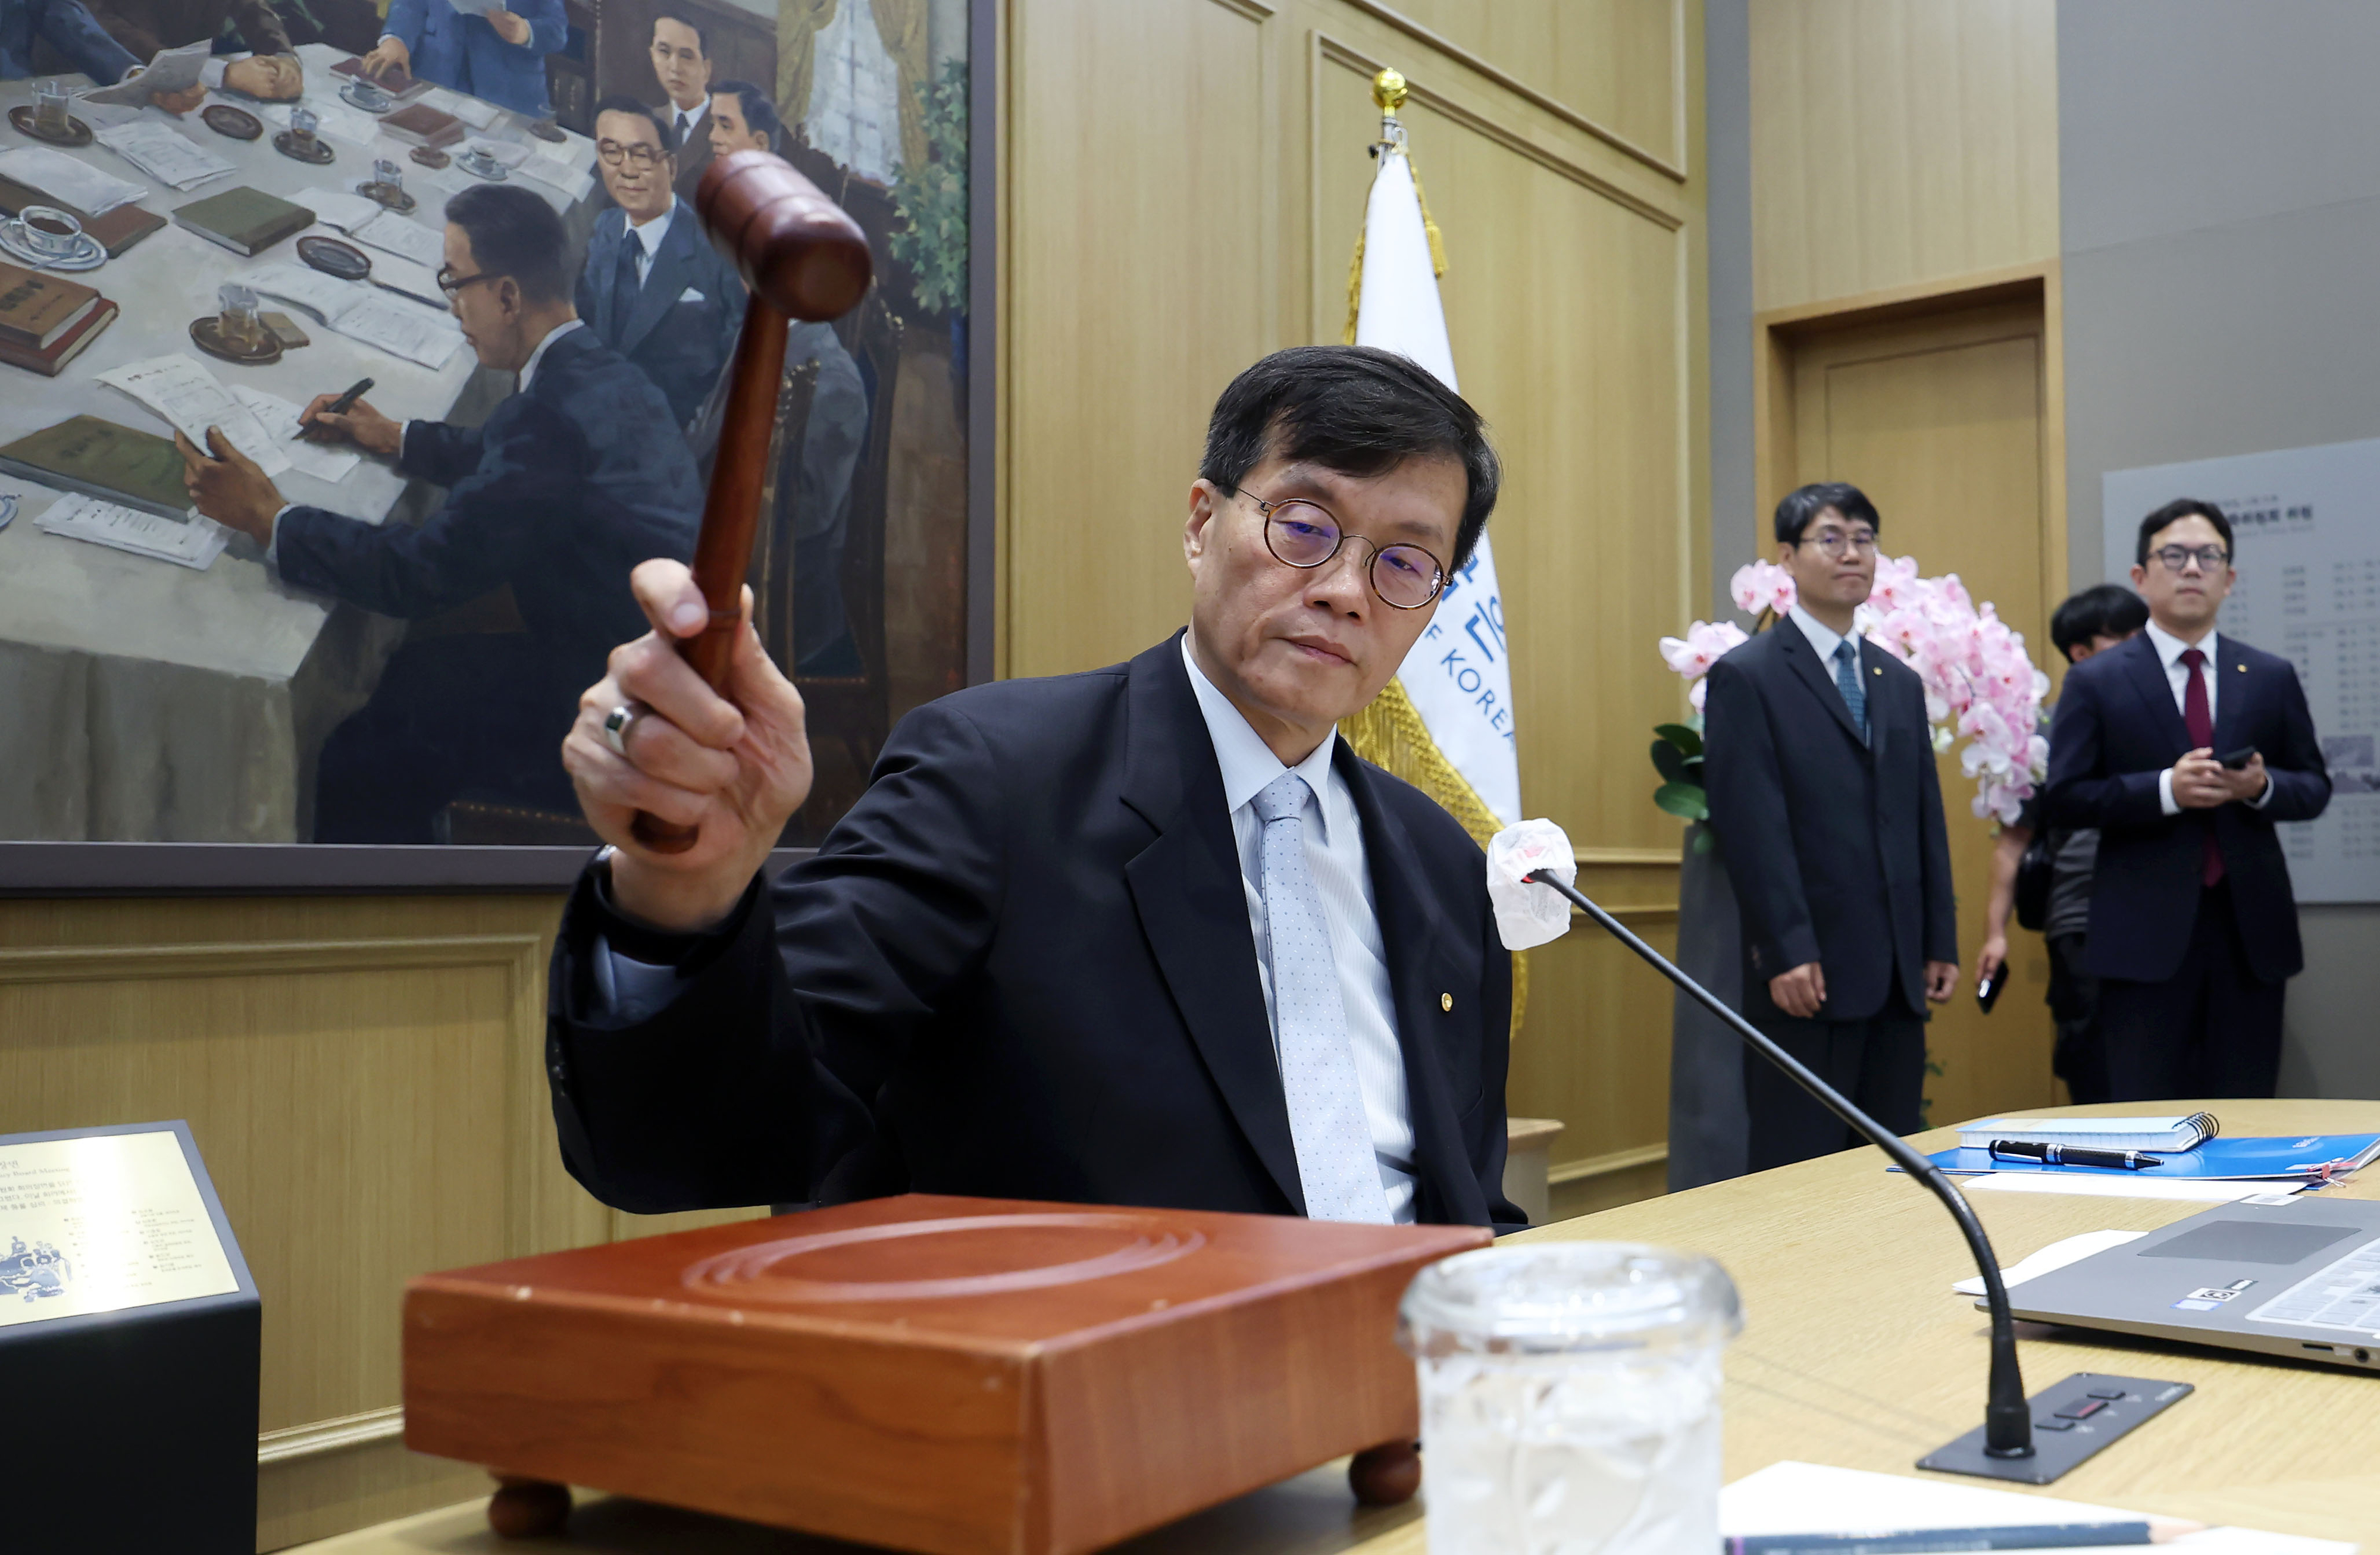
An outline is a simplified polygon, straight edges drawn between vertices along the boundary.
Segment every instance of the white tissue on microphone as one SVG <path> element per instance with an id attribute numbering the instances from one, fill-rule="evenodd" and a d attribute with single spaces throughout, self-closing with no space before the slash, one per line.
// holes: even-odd
<path id="1" fill-rule="evenodd" d="M 1487 852 L 1488 886 L 1501 941 L 1508 950 L 1522 951 L 1550 942 L 1566 932 L 1570 925 L 1571 904 L 1547 884 L 1523 884 L 1524 878 L 1539 870 L 1568 884 L 1575 882 L 1575 855 L 1563 831 L 1548 820 L 1524 820 L 1499 832 L 1491 840 Z"/>

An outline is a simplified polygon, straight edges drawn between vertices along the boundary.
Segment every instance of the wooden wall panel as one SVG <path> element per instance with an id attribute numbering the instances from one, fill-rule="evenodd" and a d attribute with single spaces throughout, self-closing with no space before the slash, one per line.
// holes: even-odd
<path id="1" fill-rule="evenodd" d="M 1173 630 L 1186 617 L 1189 591 L 1181 535 L 1208 412 L 1230 377 L 1281 341 L 1270 279 L 1278 270 L 1274 176 L 1281 149 L 1270 118 L 1264 7 L 1219 0 L 1143 0 L 1125 7 L 1093 0 L 1017 0 L 1011 12 L 1007 312 L 1001 334 L 1007 364 L 1006 673 L 1035 675 L 1093 667 L 1130 656 Z"/>
<path id="2" fill-rule="evenodd" d="M 1435 52 L 1481 65 L 1672 165 L 1683 165 L 1686 154 L 1687 76 L 1686 56 L 1687 6 L 1679 0 L 1402 0 L 1394 6 L 1358 2 L 1360 9 L 1445 44 Z"/>
<path id="3" fill-rule="evenodd" d="M 2057 117 L 2054 0 L 1759 0 L 1750 10 L 1752 188 L 1755 309 L 1767 310 L 2057 257 L 2058 249 Z"/>

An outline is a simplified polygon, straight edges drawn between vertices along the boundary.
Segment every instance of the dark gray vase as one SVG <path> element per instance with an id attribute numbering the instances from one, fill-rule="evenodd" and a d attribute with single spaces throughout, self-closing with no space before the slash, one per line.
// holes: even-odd
<path id="1" fill-rule="evenodd" d="M 1671 1193 L 1742 1175 L 1747 1170 L 1747 1124 L 1742 1042 L 1732 1030 L 1681 990 L 1674 993 L 1667 1180 Z M 1681 968 L 1734 1009 L 1742 1008 L 1741 930 L 1737 905 L 1718 848 L 1696 844 L 1709 832 L 1706 822 L 1693 822 L 1685 832 L 1680 882 L 1680 905 L 1676 960 Z"/>

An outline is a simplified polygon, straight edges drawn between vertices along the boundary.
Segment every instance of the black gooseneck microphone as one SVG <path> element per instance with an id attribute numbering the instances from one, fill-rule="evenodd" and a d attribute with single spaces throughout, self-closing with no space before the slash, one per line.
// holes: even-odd
<path id="1" fill-rule="evenodd" d="M 1876 1121 L 1572 886 L 1538 870 L 1523 877 L 1523 883 L 1539 883 L 1553 889 L 1728 1025 L 1745 1042 L 1936 1194 L 1958 1223 L 1981 1273 L 1990 1315 L 1990 1351 L 1984 1452 L 1993 1459 L 2023 1459 L 2034 1455 L 2031 1412 L 2022 1384 L 2009 1300 L 1998 1260 L 1972 1207 L 1935 1163 Z"/>

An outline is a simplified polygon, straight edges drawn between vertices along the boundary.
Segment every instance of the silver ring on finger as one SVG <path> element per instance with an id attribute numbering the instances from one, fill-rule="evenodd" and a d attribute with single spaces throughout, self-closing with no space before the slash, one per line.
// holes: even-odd
<path id="1" fill-rule="evenodd" d="M 605 741 L 613 751 L 624 759 L 627 759 L 626 738 L 629 726 L 641 711 L 634 703 L 615 705 L 604 717 L 601 727 Z"/>

